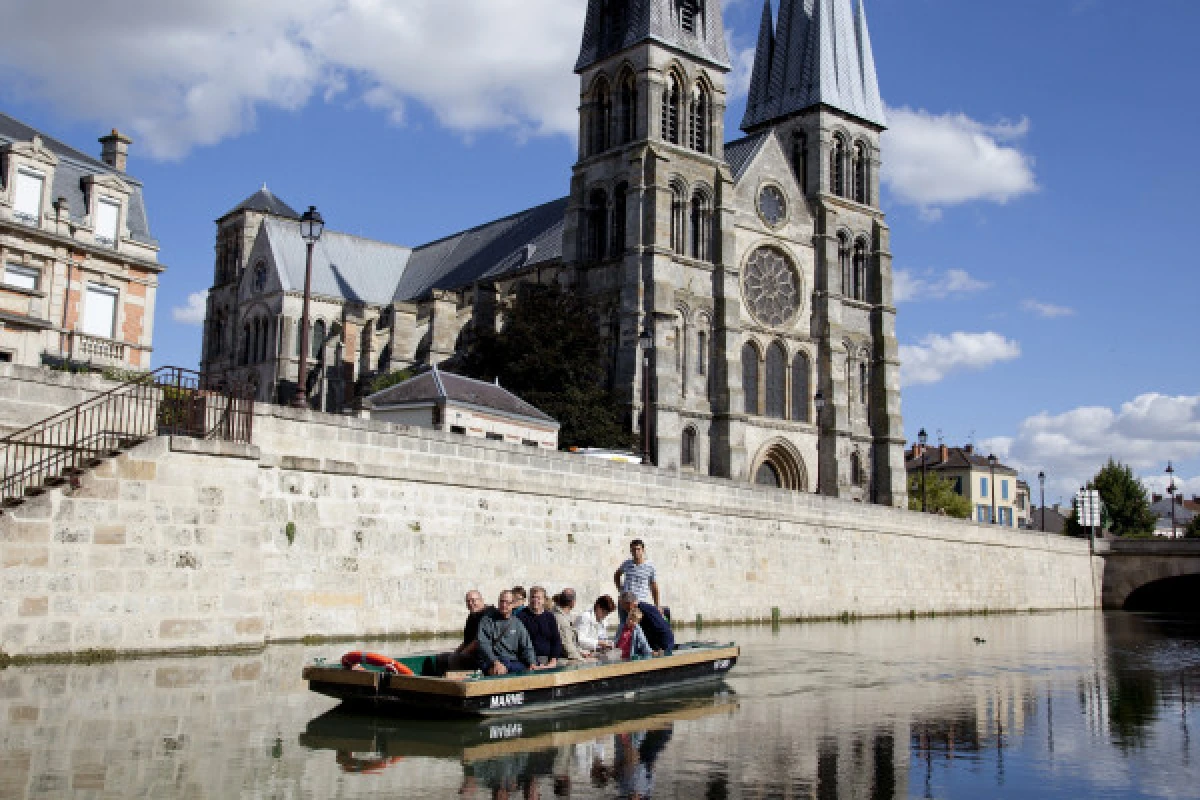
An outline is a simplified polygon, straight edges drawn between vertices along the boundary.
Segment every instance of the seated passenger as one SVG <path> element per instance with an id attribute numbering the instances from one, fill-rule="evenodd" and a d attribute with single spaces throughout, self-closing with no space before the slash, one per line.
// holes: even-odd
<path id="1" fill-rule="evenodd" d="M 529 605 L 515 616 L 528 632 L 537 656 L 537 664 L 556 668 L 558 659 L 563 653 L 563 646 L 554 615 L 548 611 L 546 590 L 542 587 L 536 586 L 530 590 Z"/>
<path id="2" fill-rule="evenodd" d="M 675 646 L 674 635 L 669 624 L 656 606 L 650 603 L 638 602 L 636 596 L 630 592 L 622 592 L 620 596 L 620 606 L 622 611 L 626 613 L 635 608 L 639 609 L 642 614 L 640 626 L 655 654 L 671 655 Z"/>
<path id="3" fill-rule="evenodd" d="M 513 587 L 511 591 L 513 595 L 513 608 L 512 613 L 514 617 L 526 608 L 527 592 L 523 586 L 518 585 Z"/>
<path id="4" fill-rule="evenodd" d="M 565 588 L 553 598 L 554 604 L 553 615 L 558 631 L 562 646 L 562 654 L 566 661 L 576 663 L 582 662 L 590 653 L 585 653 L 579 645 L 578 634 L 572 624 L 573 612 L 576 602 L 576 594 L 573 588 Z"/>
<path id="5" fill-rule="evenodd" d="M 468 670 L 476 668 L 478 657 L 478 633 L 480 624 L 485 615 L 495 607 L 485 605 L 481 592 L 472 589 L 465 596 L 466 607 L 469 613 L 464 626 L 462 643 L 453 651 L 444 655 L 442 672 L 450 670 Z"/>
<path id="6" fill-rule="evenodd" d="M 598 653 L 610 649 L 612 645 L 605 623 L 606 619 L 616 610 L 616 604 L 609 595 L 603 595 L 596 600 L 591 611 L 581 613 L 574 621 L 580 648 L 586 652 Z"/>
<path id="7" fill-rule="evenodd" d="M 652 657 L 654 654 L 639 624 L 643 617 L 642 613 L 637 607 L 630 608 L 626 616 L 625 626 L 620 633 L 616 646 L 624 659 Z"/>
<path id="8" fill-rule="evenodd" d="M 478 642 L 478 665 L 487 675 L 496 676 L 523 672 L 529 669 L 537 669 L 537 659 L 529 635 L 521 623 L 512 617 L 513 597 L 511 592 L 506 590 L 500 593 L 495 609 L 484 616 L 479 625 Z"/>

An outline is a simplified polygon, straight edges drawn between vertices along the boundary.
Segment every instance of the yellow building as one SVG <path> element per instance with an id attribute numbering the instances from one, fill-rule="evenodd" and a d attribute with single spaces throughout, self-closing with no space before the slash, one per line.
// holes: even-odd
<path id="1" fill-rule="evenodd" d="M 906 467 L 910 480 L 915 477 L 919 488 L 922 471 L 949 481 L 955 492 L 969 501 L 972 507 L 972 520 L 984 524 L 993 523 L 1008 527 L 1026 527 L 1029 514 L 1029 489 L 1019 480 L 1017 471 L 975 451 L 973 444 L 962 447 L 949 447 L 944 445 L 933 447 L 916 444 L 906 455 Z"/>

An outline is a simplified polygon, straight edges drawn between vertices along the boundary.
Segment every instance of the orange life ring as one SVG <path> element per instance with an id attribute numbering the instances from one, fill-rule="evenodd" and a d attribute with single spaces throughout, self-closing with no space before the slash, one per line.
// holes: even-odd
<path id="1" fill-rule="evenodd" d="M 353 669 L 357 667 L 366 666 L 374 667 L 395 675 L 414 676 L 414 671 L 400 661 L 375 653 L 359 651 L 354 651 L 346 654 L 341 658 L 342 666 L 346 669 Z"/>

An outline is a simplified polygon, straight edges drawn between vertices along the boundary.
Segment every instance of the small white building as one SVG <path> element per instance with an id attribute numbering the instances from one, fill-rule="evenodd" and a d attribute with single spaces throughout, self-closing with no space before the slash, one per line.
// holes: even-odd
<path id="1" fill-rule="evenodd" d="M 557 450 L 560 425 L 555 420 L 499 385 L 476 380 L 440 370 L 436 367 L 372 395 L 365 400 L 364 407 L 371 419 L 408 425 L 514 444 Z"/>

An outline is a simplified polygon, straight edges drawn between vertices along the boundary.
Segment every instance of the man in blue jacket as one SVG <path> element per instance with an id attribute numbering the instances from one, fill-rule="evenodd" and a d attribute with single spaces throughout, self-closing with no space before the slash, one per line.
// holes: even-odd
<path id="1" fill-rule="evenodd" d="M 639 602 L 636 595 L 631 592 L 622 592 L 619 597 L 619 604 L 623 614 L 627 613 L 630 608 L 637 607 L 642 613 L 642 619 L 639 624 L 651 648 L 657 655 L 671 655 L 675 646 L 674 636 L 670 625 L 657 607 L 651 603 Z"/>

